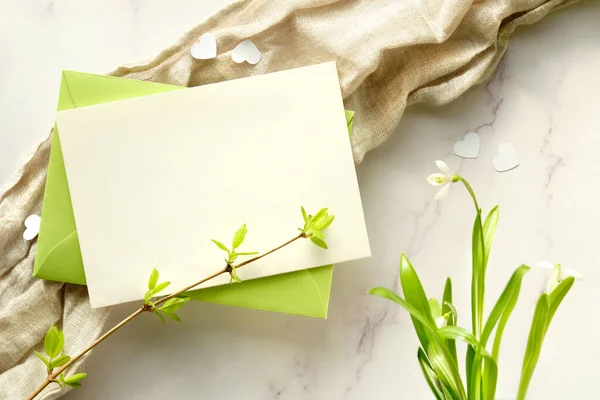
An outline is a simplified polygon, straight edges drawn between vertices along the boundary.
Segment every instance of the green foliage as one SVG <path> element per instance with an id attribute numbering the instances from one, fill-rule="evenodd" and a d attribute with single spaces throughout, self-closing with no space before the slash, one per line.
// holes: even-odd
<path id="1" fill-rule="evenodd" d="M 190 299 L 189 297 L 182 295 L 170 299 L 166 301 L 161 306 L 153 308 L 152 312 L 164 323 L 166 322 L 162 314 L 175 321 L 179 322 L 181 318 L 175 313 L 186 304 Z"/>
<path id="2" fill-rule="evenodd" d="M 550 294 L 544 293 L 539 297 L 534 313 L 530 329 L 528 341 L 523 362 L 517 400 L 524 400 L 539 358 L 544 340 L 552 319 L 560 304 L 574 283 L 574 277 L 569 277 L 559 283 Z"/>
<path id="3" fill-rule="evenodd" d="M 144 305 L 154 307 L 154 303 L 150 300 L 154 297 L 167 288 L 170 284 L 170 282 L 163 282 L 158 285 L 159 274 L 158 269 L 154 268 L 150 276 L 148 283 L 148 290 L 145 294 L 144 299 Z"/>
<path id="4" fill-rule="evenodd" d="M 472 234 L 471 332 L 457 325 L 458 315 L 453 303 L 453 290 L 451 278 L 447 278 L 441 302 L 434 298 L 428 298 L 416 271 L 406 256 L 402 254 L 400 262 L 400 282 L 404 298 L 385 288 L 372 288 L 368 293 L 389 299 L 408 311 L 421 346 L 418 350 L 417 357 L 423 375 L 436 400 L 494 400 L 497 385 L 499 350 L 505 328 L 518 300 L 523 278 L 531 268 L 523 265 L 516 269 L 495 304 L 484 324 L 484 308 L 487 265 L 499 218 L 499 206 L 493 208 L 484 220 L 472 188 L 464 178 L 457 176 L 471 195 L 476 211 Z M 551 321 L 559 306 L 574 283 L 574 278 L 570 277 L 560 281 L 561 276 L 559 264 L 555 269 L 549 292 L 541 295 L 537 304 L 530 330 L 528 343 L 524 358 L 517 400 L 524 400 L 535 368 L 539 358 L 544 339 Z M 467 343 L 466 360 L 466 388 L 462 383 L 458 368 L 456 340 Z M 491 354 L 485 347 L 494 334 Z M 302 210 L 305 222 L 310 222 L 310 217 Z"/>
<path id="5" fill-rule="evenodd" d="M 65 378 L 65 374 L 61 374 L 59 378 L 57 378 L 55 382 L 59 384 L 60 388 L 61 386 L 62 388 L 63 384 L 72 388 L 76 388 L 81 387 L 81 385 L 80 381 L 87 377 L 87 373 L 77 373 Z"/>
<path id="6" fill-rule="evenodd" d="M 55 368 L 65 367 L 71 360 L 71 357 L 62 353 L 64 346 L 64 335 L 55 324 L 50 327 L 45 336 L 44 343 L 44 349 L 46 356 L 34 350 L 34 354 L 44 363 L 48 374 L 52 374 Z M 81 386 L 80 381 L 86 377 L 87 373 L 78 373 L 65 378 L 64 373 L 52 381 L 56 383 L 61 387 L 64 385 L 75 388 Z"/>
<path id="7" fill-rule="evenodd" d="M 61 352 L 64 346 L 64 336 L 62 332 L 58 328 L 55 324 L 49 328 L 45 337 L 44 344 L 44 349 L 46 353 L 51 359 L 58 356 Z"/>
<path id="8" fill-rule="evenodd" d="M 306 210 L 301 206 L 301 210 L 304 222 L 304 227 L 299 229 L 302 233 L 304 235 L 310 239 L 314 244 L 321 248 L 326 249 L 328 248 L 323 231 L 333 223 L 335 216 L 328 214 L 328 208 L 321 208 L 315 215 L 307 215 Z"/>
<path id="9" fill-rule="evenodd" d="M 245 239 L 248 230 L 245 223 L 236 231 L 232 240 L 232 246 L 231 250 L 221 242 L 214 239 L 210 240 L 220 249 L 227 253 L 227 257 L 225 260 L 226 264 L 231 267 L 230 276 L 230 284 L 234 279 L 237 283 L 242 281 L 237 274 L 234 264 L 239 256 L 246 256 L 255 255 L 259 252 L 240 252 L 236 251 L 243 243 Z"/>

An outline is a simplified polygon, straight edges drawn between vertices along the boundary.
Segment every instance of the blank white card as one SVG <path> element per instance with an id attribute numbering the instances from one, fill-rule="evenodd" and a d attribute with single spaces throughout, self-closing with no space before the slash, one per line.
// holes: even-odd
<path id="1" fill-rule="evenodd" d="M 286 71 L 60 112 L 56 116 L 92 307 L 101 307 L 143 298 L 150 273 L 155 266 L 160 271 L 161 281 L 171 281 L 170 291 L 176 291 L 223 268 L 225 254 L 211 242 L 211 237 L 229 245 L 236 229 L 246 222 L 249 231 L 240 251 L 268 251 L 299 234 L 296 228 L 304 226 L 300 206 L 313 213 L 326 206 L 337 218 L 325 232 L 329 250 L 320 249 L 308 240 L 299 240 L 281 250 L 239 270 L 240 277 L 245 280 L 367 257 L 370 251 L 335 64 L 327 63 Z M 203 285 L 211 286 L 230 282 L 228 276 L 222 276 Z"/>

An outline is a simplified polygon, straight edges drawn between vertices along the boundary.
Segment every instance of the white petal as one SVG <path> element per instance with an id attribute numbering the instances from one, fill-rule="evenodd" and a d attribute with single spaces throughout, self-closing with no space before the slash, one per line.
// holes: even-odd
<path id="1" fill-rule="evenodd" d="M 452 178 L 449 176 L 437 173 L 427 176 L 427 180 L 431 185 L 435 186 L 439 186 L 447 184 L 452 182 Z"/>
<path id="2" fill-rule="evenodd" d="M 450 176 L 454 175 L 452 171 L 449 168 L 446 163 L 440 160 L 437 160 L 436 163 L 437 166 L 440 171 L 445 175 L 450 175 Z"/>
<path id="3" fill-rule="evenodd" d="M 555 266 L 555 264 L 548 261 L 539 261 L 534 265 L 535 267 L 543 269 L 554 270 Z"/>
<path id="4" fill-rule="evenodd" d="M 576 280 L 583 280 L 583 275 L 576 271 L 571 269 L 561 269 L 561 280 L 563 280 L 567 277 L 573 276 Z"/>
<path id="5" fill-rule="evenodd" d="M 440 200 L 444 198 L 448 193 L 450 188 L 450 184 L 447 184 L 441 188 L 438 192 L 435 197 L 435 200 Z"/>
<path id="6" fill-rule="evenodd" d="M 440 329 L 447 326 L 447 318 L 443 315 L 435 319 L 436 326 Z"/>

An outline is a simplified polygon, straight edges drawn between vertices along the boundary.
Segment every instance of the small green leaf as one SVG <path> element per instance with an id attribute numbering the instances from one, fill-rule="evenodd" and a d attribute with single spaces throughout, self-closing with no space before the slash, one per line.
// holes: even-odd
<path id="1" fill-rule="evenodd" d="M 232 280 L 234 280 L 239 283 L 243 282 L 242 281 L 242 279 L 237 275 L 237 271 L 235 267 L 233 266 L 232 265 L 232 269 L 230 273 L 230 285 L 232 282 Z"/>
<path id="2" fill-rule="evenodd" d="M 148 298 L 151 298 L 155 296 L 162 291 L 167 288 L 170 284 L 170 282 L 165 282 L 158 284 L 155 288 L 150 291 L 150 297 Z"/>
<path id="3" fill-rule="evenodd" d="M 316 245 L 324 249 L 328 249 L 328 247 L 325 241 L 313 235 L 311 237 L 310 235 L 310 240 Z"/>
<path id="4" fill-rule="evenodd" d="M 302 214 L 304 222 L 305 222 L 305 225 L 308 221 L 308 218 L 305 210 L 303 206 L 302 205 L 301 210 Z"/>
<path id="5" fill-rule="evenodd" d="M 238 253 L 234 253 L 238 256 L 243 256 L 256 255 L 260 253 L 258 252 L 240 252 Z"/>
<path id="6" fill-rule="evenodd" d="M 63 378 L 64 385 L 65 384 L 70 387 L 75 388 L 81 387 L 81 385 L 80 381 L 87 377 L 87 373 L 79 373 L 75 374 L 70 376 L 71 377 Z"/>
<path id="7" fill-rule="evenodd" d="M 154 289 L 158 281 L 159 277 L 159 273 L 157 269 L 155 268 L 154 268 L 150 276 L 148 284 L 148 289 L 150 290 Z"/>
<path id="8" fill-rule="evenodd" d="M 246 224 L 243 224 L 236 232 L 232 241 L 232 250 L 234 250 L 242 244 L 245 238 L 245 236 L 248 231 L 246 227 Z"/>
<path id="9" fill-rule="evenodd" d="M 189 297 L 185 298 L 179 298 L 175 297 L 168 300 L 160 307 L 158 308 L 167 314 L 174 313 L 176 312 L 191 299 Z"/>
<path id="10" fill-rule="evenodd" d="M 171 319 L 177 322 L 179 322 L 181 321 L 179 317 L 177 317 L 179 316 L 173 313 L 165 313 L 165 315 Z"/>
<path id="11" fill-rule="evenodd" d="M 314 229 L 320 231 L 325 229 L 331 225 L 335 218 L 335 216 L 333 215 L 326 215 L 323 217 L 318 221 L 314 224 Z"/>
<path id="12" fill-rule="evenodd" d="M 50 364 L 48 359 L 45 357 L 40 353 L 36 351 L 34 351 L 35 355 L 45 364 L 48 370 L 51 370 Z"/>
<path id="13" fill-rule="evenodd" d="M 225 245 L 218 241 L 214 239 L 211 239 L 212 242 L 216 245 L 222 250 L 230 254 L 230 251 Z"/>
<path id="14" fill-rule="evenodd" d="M 62 332 L 58 328 L 55 324 L 49 328 L 49 329 L 45 337 L 44 346 L 45 352 L 51 359 L 58 356 L 61 352 L 64 346 L 64 336 Z"/>
<path id="15" fill-rule="evenodd" d="M 67 355 L 63 355 L 55 359 L 51 362 L 51 367 L 54 368 L 60 367 L 64 365 L 68 362 L 69 362 L 71 358 Z"/>
<path id="16" fill-rule="evenodd" d="M 157 310 L 153 310 L 153 313 L 163 322 L 161 323 L 165 323 L 166 322 L 162 314 Z"/>

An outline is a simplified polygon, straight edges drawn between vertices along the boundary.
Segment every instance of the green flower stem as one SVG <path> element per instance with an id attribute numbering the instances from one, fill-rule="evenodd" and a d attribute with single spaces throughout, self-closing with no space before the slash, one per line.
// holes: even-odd
<path id="1" fill-rule="evenodd" d="M 481 336 L 483 325 L 484 302 L 485 284 L 485 265 L 474 265 L 472 273 L 472 318 L 473 332 L 478 340 Z M 483 230 L 483 219 L 481 214 L 481 210 L 478 204 L 474 191 L 468 181 L 460 175 L 456 175 L 455 179 L 457 179 L 462 182 L 473 200 L 476 211 L 478 217 L 480 238 L 479 239 L 481 247 L 481 254 L 485 259 L 485 242 Z"/>
<path id="2" fill-rule="evenodd" d="M 53 382 L 68 368 L 95 347 L 141 314 L 147 311 L 152 311 L 148 307 L 143 306 L 109 330 L 63 366 L 48 375 L 44 382 L 28 397 L 28 400 L 32 400 L 44 390 L 49 384 Z M 177 292 L 158 300 L 153 304 L 156 306 L 165 302 L 170 299 L 180 295 L 198 286 L 203 283 L 213 279 L 229 271 L 228 266 Z M 305 238 L 306 234 L 302 233 L 283 244 L 263 254 L 238 264 L 235 268 L 239 268 L 259 260 L 264 257 L 273 253 L 301 238 Z"/>

